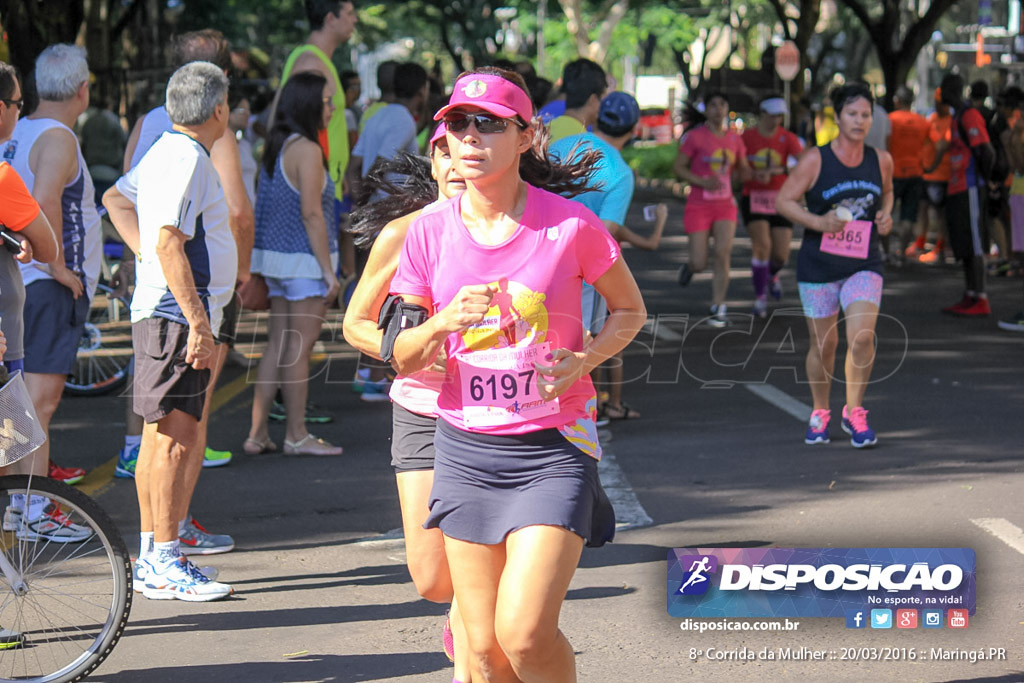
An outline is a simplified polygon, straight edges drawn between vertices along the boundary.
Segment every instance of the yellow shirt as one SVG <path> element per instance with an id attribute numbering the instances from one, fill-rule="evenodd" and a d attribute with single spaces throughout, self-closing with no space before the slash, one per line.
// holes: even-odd
<path id="1" fill-rule="evenodd" d="M 362 133 L 368 121 L 377 113 L 382 109 L 387 106 L 387 103 L 382 101 L 377 101 L 370 104 L 363 113 L 362 117 L 359 124 L 359 132 Z"/>
<path id="2" fill-rule="evenodd" d="M 348 136 L 347 125 L 345 120 L 346 98 L 336 68 L 325 53 L 314 45 L 306 44 L 294 49 L 287 59 L 282 76 L 282 87 L 288 79 L 296 60 L 304 53 L 309 52 L 321 59 L 334 79 L 336 87 L 335 93 L 333 97 L 335 108 L 326 130 L 326 141 L 325 152 L 328 162 L 328 170 L 335 185 L 335 197 L 340 200 L 342 196 L 342 183 L 349 159 Z"/>
<path id="3" fill-rule="evenodd" d="M 563 115 L 556 118 L 549 124 L 550 142 L 553 143 L 561 139 L 575 135 L 581 134 L 585 132 L 585 128 L 581 122 L 571 116 Z"/>
<path id="4" fill-rule="evenodd" d="M 818 146 L 825 145 L 838 137 L 839 132 L 838 125 L 835 120 L 835 112 L 833 107 L 830 106 L 823 109 L 822 124 L 816 131 L 816 142 Z"/>

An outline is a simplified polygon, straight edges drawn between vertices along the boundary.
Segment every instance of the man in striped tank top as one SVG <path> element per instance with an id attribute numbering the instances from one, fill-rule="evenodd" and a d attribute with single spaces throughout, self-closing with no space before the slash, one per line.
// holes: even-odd
<path id="1" fill-rule="evenodd" d="M 43 430 L 48 433 L 49 425 L 59 405 L 67 376 L 73 370 L 79 344 L 99 277 L 101 234 L 100 221 L 96 210 L 93 183 L 72 127 L 89 105 L 89 72 L 84 49 L 61 43 L 45 49 L 36 60 L 35 73 L 40 102 L 33 114 L 19 121 L 1 156 L 18 172 L 61 240 L 57 261 L 49 266 L 36 262 L 21 265 L 26 294 L 24 313 L 25 379 Z M 48 474 L 50 442 L 48 438 L 35 457 L 15 466 L 11 471 L 32 472 L 44 476 Z M 44 516 L 44 499 L 34 496 L 26 517 L 30 524 Z M 41 535 L 76 536 L 55 519 L 50 531 L 40 529 Z M 22 512 L 15 501 L 15 513 Z"/>

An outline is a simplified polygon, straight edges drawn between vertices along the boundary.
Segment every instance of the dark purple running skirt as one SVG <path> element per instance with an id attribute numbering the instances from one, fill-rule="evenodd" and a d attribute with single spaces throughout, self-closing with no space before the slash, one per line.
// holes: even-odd
<path id="1" fill-rule="evenodd" d="M 613 539 L 615 528 L 614 511 L 599 481 L 596 461 L 565 439 L 557 429 L 547 429 L 520 435 L 484 435 L 461 430 L 440 419 L 437 423 L 434 445 L 435 449 L 434 481 L 430 499 L 430 511 L 424 528 L 440 528 L 445 535 L 464 541 L 490 545 L 502 543 L 509 533 L 528 526 L 547 525 L 564 527 L 582 537 L 588 547 L 598 547 Z"/>

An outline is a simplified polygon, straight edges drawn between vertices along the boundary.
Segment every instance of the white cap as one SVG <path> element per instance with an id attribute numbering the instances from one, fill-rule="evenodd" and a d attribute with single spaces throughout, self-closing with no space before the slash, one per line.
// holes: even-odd
<path id="1" fill-rule="evenodd" d="M 772 115 L 784 115 L 788 113 L 788 108 L 784 98 L 770 98 L 763 101 L 760 105 L 760 110 L 764 113 Z"/>

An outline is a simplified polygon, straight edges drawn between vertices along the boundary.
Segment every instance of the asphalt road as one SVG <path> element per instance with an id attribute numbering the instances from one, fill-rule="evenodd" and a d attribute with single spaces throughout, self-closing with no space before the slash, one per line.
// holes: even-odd
<path id="1" fill-rule="evenodd" d="M 730 305 L 735 324 L 723 332 L 701 325 L 710 293 L 710 275 L 699 275 L 685 291 L 673 282 L 686 253 L 679 204 L 673 204 L 667 236 L 659 253 L 625 252 L 656 322 L 626 352 L 626 399 L 643 417 L 614 423 L 602 436 L 612 457 L 603 472 L 624 521 L 632 525 L 605 548 L 586 551 L 562 612 L 562 626 L 576 650 L 580 681 L 879 681 L 1024 680 L 1024 535 L 1013 537 L 1024 525 L 1022 411 L 1024 402 L 1024 336 L 998 330 L 994 320 L 1022 308 L 1021 279 L 992 281 L 993 319 L 961 321 L 938 312 L 959 297 L 961 280 L 957 266 L 909 266 L 887 274 L 874 378 L 866 403 L 881 444 L 874 450 L 857 451 L 842 437 L 835 420 L 831 445 L 804 446 L 802 413 L 811 400 L 802 369 L 807 339 L 791 270 L 784 274 L 786 293 L 768 322 L 749 319 L 749 242 L 741 231 L 734 252 Z M 216 398 L 210 444 L 239 451 L 229 467 L 203 472 L 192 511 L 209 529 L 234 535 L 238 549 L 208 560 L 236 590 L 233 598 L 216 603 L 151 602 L 137 595 L 128 631 L 92 680 L 112 682 L 448 681 L 452 678 L 440 641 L 444 607 L 418 599 L 405 566 L 394 477 L 389 465 L 389 405 L 363 403 L 350 389 L 355 354 L 328 330 L 321 349 L 326 357 L 311 385 L 311 398 L 338 418 L 314 432 L 346 448 L 344 456 L 327 459 L 241 455 L 251 400 L 244 368 L 228 368 Z M 965 631 L 848 631 L 842 619 L 804 619 L 796 632 L 687 633 L 666 613 L 666 552 L 673 547 L 972 547 L 978 552 L 978 608 Z M 110 478 L 123 431 L 123 398 L 107 397 L 65 399 L 52 434 L 56 461 L 93 468 L 84 486 L 112 513 L 133 550 L 137 547 L 137 512 L 132 481 Z M 843 648 L 1006 648 L 1005 661 L 869 661 L 840 659 Z M 805 647 L 836 653 L 824 661 L 718 661 L 690 651 Z M 1005 520 L 1000 537 L 986 531 L 974 520 Z M 643 231 L 641 208 L 650 199 L 638 195 L 630 220 Z M 832 409 L 842 409 L 841 384 L 836 384 Z M 244 328 L 259 340 L 259 324 Z"/>

